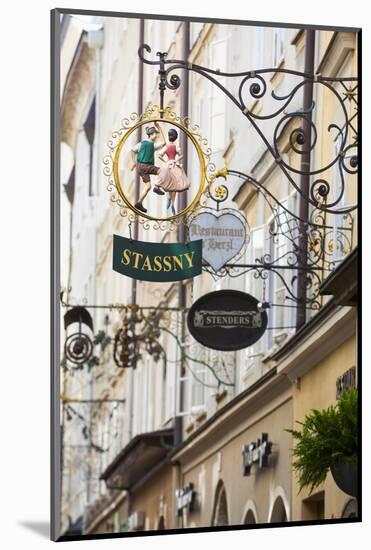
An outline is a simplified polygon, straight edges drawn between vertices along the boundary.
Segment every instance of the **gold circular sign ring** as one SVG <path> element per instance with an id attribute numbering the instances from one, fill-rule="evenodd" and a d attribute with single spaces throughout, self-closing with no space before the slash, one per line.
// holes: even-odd
<path id="1" fill-rule="evenodd" d="M 129 131 L 124 134 L 119 143 L 116 150 L 113 162 L 113 173 L 116 187 L 121 197 L 124 201 L 127 207 L 138 215 L 149 220 L 158 221 L 171 221 L 181 216 L 183 216 L 193 209 L 199 201 L 204 191 L 206 176 L 206 162 L 200 145 L 190 131 L 186 127 L 175 121 L 157 118 L 142 120 L 135 124 Z M 146 214 L 136 208 L 132 204 L 128 199 L 122 188 L 119 175 L 118 164 L 122 148 L 129 137 L 135 130 L 142 126 L 152 122 L 160 122 L 169 124 L 177 127 L 185 133 L 190 139 L 196 149 L 200 163 L 201 169 L 199 187 L 196 195 L 189 205 L 181 211 L 175 215 L 167 217 L 156 218 Z"/>

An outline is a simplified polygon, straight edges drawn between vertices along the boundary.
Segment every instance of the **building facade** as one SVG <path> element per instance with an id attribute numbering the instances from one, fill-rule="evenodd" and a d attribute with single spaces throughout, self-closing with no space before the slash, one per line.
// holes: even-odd
<path id="1" fill-rule="evenodd" d="M 102 163 L 111 134 L 131 112 L 143 112 L 150 103 L 158 103 L 158 67 L 137 62 L 139 44 L 148 43 L 154 56 L 158 51 L 168 51 L 168 57 L 219 70 L 218 81 L 233 94 L 238 94 L 238 84 L 221 73 L 263 68 L 305 70 L 306 31 L 300 29 L 110 17 L 63 18 L 61 128 L 62 154 L 62 279 L 65 302 L 83 304 L 92 314 L 96 342 L 93 364 L 79 369 L 62 369 L 63 472 L 62 489 L 62 532 L 70 532 L 76 524 L 85 534 L 117 532 L 339 518 L 356 510 L 356 503 L 339 490 L 329 474 L 323 487 L 313 495 L 300 492 L 291 465 L 292 436 L 287 432 L 313 408 L 325 408 L 336 402 L 339 379 L 356 365 L 356 276 L 357 220 L 354 212 L 342 215 L 328 214 L 327 225 L 334 229 L 323 238 L 332 261 L 320 257 L 318 307 L 304 311 L 305 322 L 298 327 L 298 311 L 287 298 L 287 290 L 299 273 L 293 270 L 279 277 L 270 272 L 267 278 L 246 275 L 214 278 L 208 272 L 182 283 L 151 283 L 129 279 L 112 270 L 112 234 L 119 234 L 150 242 L 173 242 L 185 238 L 181 233 L 130 225 L 110 201 Z M 290 254 L 293 243 L 276 238 L 270 196 L 299 216 L 300 198 L 246 118 L 217 86 L 196 72 L 180 71 L 183 86 L 187 81 L 188 95 L 182 87 L 166 93 L 165 104 L 196 122 L 212 148 L 211 161 L 219 168 L 226 165 L 250 176 L 228 179 L 229 196 L 225 206 L 240 209 L 249 224 L 249 243 L 242 259 L 247 265 L 266 255 L 275 260 Z M 230 288 L 250 293 L 270 305 L 268 330 L 256 344 L 242 351 L 222 353 L 206 349 L 185 334 L 186 311 L 196 299 L 210 291 Z M 114 362 L 112 346 L 115 335 L 137 306 L 157 310 L 165 328 L 157 339 L 167 355 L 141 352 L 133 368 L 118 368 Z M 290 141 L 294 120 L 274 138 L 277 121 L 264 116 L 277 109 L 277 97 L 284 97 L 295 85 L 295 76 L 275 70 L 267 80 L 269 90 L 259 98 L 246 92 L 245 105 L 259 120 L 270 144 L 276 139 L 281 159 L 300 171 L 300 159 Z M 314 73 L 339 78 L 357 75 L 357 33 L 320 31 L 314 35 Z M 329 140 L 329 125 L 343 115 L 329 88 L 313 85 L 314 121 L 319 130 L 312 165 L 327 163 L 337 149 L 339 137 Z M 198 180 L 198 161 L 192 149 L 182 137 L 179 145 L 187 154 L 183 163 L 192 183 Z M 346 173 L 346 188 L 340 207 L 357 202 L 356 176 Z M 133 203 L 138 190 L 135 172 L 127 175 L 122 170 Z M 290 110 L 300 112 L 304 99 L 301 88 L 290 103 Z M 342 183 L 334 167 L 327 172 L 336 194 Z M 308 245 L 312 257 L 317 257 L 315 236 Z M 349 116 L 354 115 L 354 103 L 343 102 Z M 165 215 L 163 205 L 157 206 L 157 216 Z M 132 139 L 141 140 L 139 132 Z"/>

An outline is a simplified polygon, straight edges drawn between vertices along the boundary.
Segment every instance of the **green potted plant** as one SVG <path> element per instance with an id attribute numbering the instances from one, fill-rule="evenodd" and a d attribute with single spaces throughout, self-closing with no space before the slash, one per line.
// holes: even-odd
<path id="1" fill-rule="evenodd" d="M 301 431 L 293 429 L 285 430 L 291 433 L 297 442 L 293 450 L 293 468 L 298 473 L 299 492 L 305 487 L 309 487 L 310 493 L 325 481 L 328 472 L 330 469 L 335 482 L 341 490 L 352 496 L 357 497 L 357 454 L 358 448 L 357 435 L 358 431 L 357 426 L 358 411 L 357 400 L 357 389 L 353 388 L 345 391 L 335 405 L 323 410 L 313 410 L 306 415 L 303 422 L 297 422 L 303 427 Z"/>

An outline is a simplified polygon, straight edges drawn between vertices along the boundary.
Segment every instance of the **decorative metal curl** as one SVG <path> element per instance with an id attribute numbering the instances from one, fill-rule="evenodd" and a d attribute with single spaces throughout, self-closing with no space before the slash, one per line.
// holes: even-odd
<path id="1" fill-rule="evenodd" d="M 327 180 L 323 179 L 318 179 L 314 181 L 311 183 L 310 193 L 313 201 L 317 203 L 317 205 L 320 205 L 321 201 L 321 199 L 325 199 L 329 194 L 330 190 L 330 186 Z"/>
<path id="2" fill-rule="evenodd" d="M 356 174 L 358 171 L 358 143 L 348 145 L 344 150 L 341 159 L 341 163 L 342 167 L 347 173 L 352 174 Z M 353 154 L 349 155 L 349 152 L 355 150 Z"/>

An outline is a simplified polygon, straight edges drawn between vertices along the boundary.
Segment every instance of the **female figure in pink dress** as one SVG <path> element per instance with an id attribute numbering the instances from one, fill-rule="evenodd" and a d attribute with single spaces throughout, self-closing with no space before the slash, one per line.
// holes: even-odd
<path id="1" fill-rule="evenodd" d="M 182 156 L 181 152 L 175 143 L 178 137 L 178 132 L 174 129 L 170 129 L 168 132 L 168 142 L 159 152 L 159 159 L 166 163 L 165 167 L 161 167 L 158 175 L 157 182 L 157 186 L 168 192 L 167 209 L 171 209 L 173 215 L 175 215 L 175 201 L 176 193 L 185 191 L 189 188 L 190 184 L 188 179 L 180 163 Z"/>

